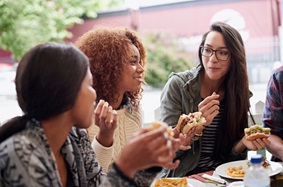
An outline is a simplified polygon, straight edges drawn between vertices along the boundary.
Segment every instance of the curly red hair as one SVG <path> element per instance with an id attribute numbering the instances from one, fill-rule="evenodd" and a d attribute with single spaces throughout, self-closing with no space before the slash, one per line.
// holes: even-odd
<path id="1" fill-rule="evenodd" d="M 146 51 L 139 36 L 135 31 L 125 28 L 118 27 L 114 28 L 108 27 L 99 27 L 89 31 L 80 37 L 75 43 L 78 48 L 89 58 L 91 72 L 93 76 L 93 87 L 96 91 L 98 100 L 102 99 L 110 103 L 117 101 L 119 92 L 119 81 L 121 78 L 123 73 L 123 64 L 128 60 L 129 56 L 129 46 L 132 44 L 136 46 L 139 51 L 140 55 L 140 63 L 144 68 L 147 62 L 146 59 Z M 134 92 L 129 92 L 125 93 L 130 99 L 131 104 L 136 108 L 139 104 L 140 100 L 142 96 L 143 91 L 142 87 Z M 144 72 L 143 74 L 143 80 L 144 78 Z"/>

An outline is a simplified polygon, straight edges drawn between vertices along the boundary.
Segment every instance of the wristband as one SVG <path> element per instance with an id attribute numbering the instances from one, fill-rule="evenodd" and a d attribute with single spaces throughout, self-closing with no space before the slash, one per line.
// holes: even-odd
<path id="1" fill-rule="evenodd" d="M 193 136 L 195 137 L 191 138 L 192 141 L 196 141 L 200 139 L 199 138 L 198 136 Z"/>
<path id="2" fill-rule="evenodd" d="M 200 137 L 204 134 L 201 132 L 199 134 L 195 133 L 195 136 Z"/>
<path id="3" fill-rule="evenodd" d="M 200 140 L 199 139 L 203 134 L 201 131 L 198 135 L 196 132 L 193 138 L 190 138 L 194 141 Z"/>

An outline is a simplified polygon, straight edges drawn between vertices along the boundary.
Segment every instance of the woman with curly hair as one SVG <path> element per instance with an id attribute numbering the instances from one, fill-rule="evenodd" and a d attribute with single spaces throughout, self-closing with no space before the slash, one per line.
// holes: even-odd
<path id="1" fill-rule="evenodd" d="M 142 84 L 145 75 L 144 68 L 146 64 L 146 52 L 141 40 L 135 31 L 123 28 L 99 27 L 89 31 L 79 38 L 76 42 L 76 46 L 89 58 L 91 71 L 93 78 L 93 88 L 97 90 L 97 98 L 99 102 L 95 111 L 95 122 L 88 130 L 88 134 L 92 142 L 92 146 L 96 153 L 99 161 L 102 166 L 104 171 L 107 172 L 111 164 L 118 156 L 132 134 L 142 127 L 142 113 L 139 104 L 143 93 Z M 117 119 L 111 119 L 107 113 L 111 113 L 111 110 L 116 110 L 117 114 Z M 108 112 L 104 112 L 106 107 L 110 108 Z"/>

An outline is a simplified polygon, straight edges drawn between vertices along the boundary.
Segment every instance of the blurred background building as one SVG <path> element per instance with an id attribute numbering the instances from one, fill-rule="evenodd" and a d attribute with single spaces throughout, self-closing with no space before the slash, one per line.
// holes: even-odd
<path id="1" fill-rule="evenodd" d="M 146 87 L 142 103 L 145 115 L 144 122 L 147 123 L 154 120 L 154 109 L 159 106 L 159 98 L 162 86 L 167 79 L 168 75 L 171 71 L 180 71 L 191 68 L 197 61 L 196 57 L 198 48 L 202 34 L 208 30 L 212 22 L 219 21 L 225 22 L 236 28 L 241 34 L 244 40 L 247 56 L 247 60 L 250 88 L 255 96 L 251 99 L 252 107 L 259 101 L 264 101 L 266 85 L 269 77 L 273 69 L 282 65 L 282 46 L 283 37 L 281 24 L 282 18 L 282 5 L 281 0 L 160 0 L 126 0 L 121 6 L 98 12 L 96 18 L 83 17 L 84 21 L 82 24 L 77 24 L 68 29 L 74 35 L 66 41 L 73 42 L 80 36 L 89 30 L 100 25 L 115 26 L 125 27 L 135 29 L 145 40 L 148 55 L 149 67 L 146 78 L 151 87 Z M 8 51 L 0 50 L 0 123 L 15 115 L 22 113 L 17 105 L 14 84 L 15 67 L 13 66 L 16 62 Z M 154 33 L 159 40 L 147 40 L 149 33 Z M 161 83 L 154 88 L 154 83 L 150 84 L 152 79 Z M 178 67 L 173 67 L 171 63 L 178 64 Z M 160 71 L 163 67 L 167 71 Z"/>
<path id="2" fill-rule="evenodd" d="M 217 21 L 223 21 L 235 27 L 241 34 L 244 40 L 246 47 L 248 67 L 249 79 L 250 83 L 266 83 L 272 70 L 276 67 L 281 64 L 280 55 L 280 45 L 279 30 L 281 22 L 280 0 L 196 0 L 192 1 L 183 1 L 172 3 L 167 3 L 159 5 L 145 6 L 140 6 L 132 4 L 127 7 L 117 10 L 102 12 L 98 13 L 98 17 L 94 19 L 86 19 L 83 24 L 77 25 L 70 29 L 73 34 L 73 38 L 69 41 L 74 41 L 85 32 L 99 25 L 121 26 L 126 27 L 133 28 L 140 32 L 174 33 L 186 46 L 187 52 L 196 52 L 201 39 L 201 35 L 208 30 L 211 23 Z"/>

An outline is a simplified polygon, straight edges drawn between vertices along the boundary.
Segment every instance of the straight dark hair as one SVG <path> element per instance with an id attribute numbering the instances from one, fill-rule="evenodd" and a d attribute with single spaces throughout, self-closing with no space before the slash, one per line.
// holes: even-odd
<path id="1" fill-rule="evenodd" d="M 45 44 L 38 45 L 27 52 L 20 61 L 18 66 L 15 80 L 18 103 L 24 114 L 24 115 L 13 118 L 0 127 L 0 143 L 14 134 L 24 129 L 28 120 L 34 118 L 40 121 L 56 116 L 72 108 L 74 104 L 81 86 L 81 84 L 85 77 L 88 66 L 88 59 L 83 53 L 74 46 L 70 44 L 63 44 L 47 43 Z"/>
<path id="2" fill-rule="evenodd" d="M 248 113 L 250 105 L 249 101 L 250 93 L 249 89 L 247 72 L 246 55 L 243 41 L 241 36 L 239 32 L 228 24 L 221 22 L 214 22 L 211 26 L 209 31 L 203 35 L 202 41 L 199 48 L 198 55 L 202 67 L 202 71 L 204 71 L 201 52 L 201 48 L 200 47 L 204 45 L 207 36 L 210 32 L 214 31 L 218 32 L 222 34 L 224 38 L 225 44 L 231 54 L 231 66 L 229 70 L 223 83 L 223 87 L 225 88 L 225 101 L 226 105 L 224 111 L 228 111 L 223 115 L 222 124 L 218 133 L 218 140 L 217 138 L 215 157 L 221 160 L 221 161 L 226 160 L 228 155 L 231 151 L 233 145 L 243 137 L 244 133 L 244 128 L 248 127 Z"/>

